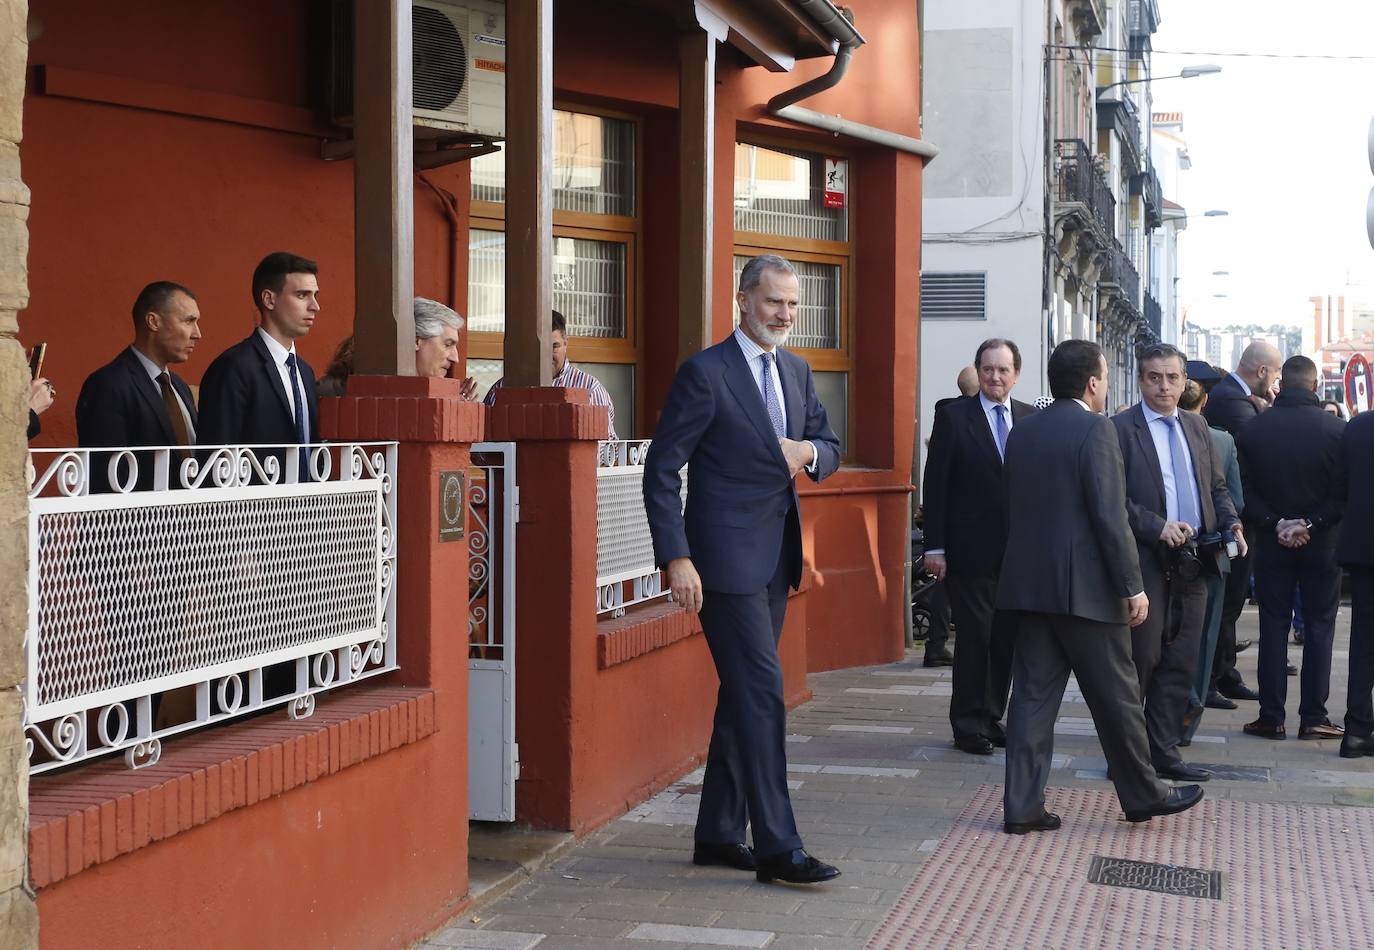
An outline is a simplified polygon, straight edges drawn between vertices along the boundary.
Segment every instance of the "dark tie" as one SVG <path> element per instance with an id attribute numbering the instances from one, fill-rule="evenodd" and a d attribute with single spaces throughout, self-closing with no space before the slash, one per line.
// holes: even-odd
<path id="1" fill-rule="evenodd" d="M 1009 430 L 1006 419 L 1006 408 L 1003 404 L 994 405 L 994 410 L 996 414 L 995 436 L 1000 458 L 1005 459 L 1005 453 Z"/>
<path id="2" fill-rule="evenodd" d="M 785 435 L 785 427 L 782 409 L 777 397 L 773 382 L 772 366 L 775 354 L 764 352 L 762 356 L 762 371 L 761 375 L 764 405 L 776 435 L 782 439 Z"/>
<path id="3" fill-rule="evenodd" d="M 306 415 L 304 409 L 304 400 L 295 355 L 292 353 L 287 356 L 286 361 L 291 381 L 296 443 L 303 446 L 309 442 Z M 302 450 L 299 455 L 299 481 L 305 482 L 309 481 L 308 453 Z"/>
<path id="4" fill-rule="evenodd" d="M 192 445 L 185 417 L 183 415 L 180 403 L 171 383 L 169 372 L 165 370 L 157 377 L 166 413 L 177 445 L 184 446 Z"/>
<path id="5" fill-rule="evenodd" d="M 1169 429 L 1170 456 L 1178 508 L 1178 519 L 1196 529 L 1200 529 L 1201 521 L 1198 511 L 1197 489 L 1189 477 L 1186 456 L 1187 449 L 1182 438 L 1181 428 L 1176 417 L 1160 417 Z"/>

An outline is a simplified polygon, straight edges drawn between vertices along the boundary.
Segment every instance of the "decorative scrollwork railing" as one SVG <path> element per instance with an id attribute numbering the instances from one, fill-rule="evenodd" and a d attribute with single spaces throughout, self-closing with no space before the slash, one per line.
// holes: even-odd
<path id="1" fill-rule="evenodd" d="M 645 460 L 651 440 L 600 442 L 598 455 L 597 506 L 598 524 L 597 547 L 597 615 L 623 616 L 626 608 L 668 595 L 669 591 L 656 564 L 642 493 Z M 683 471 L 682 498 L 686 497 L 685 467 Z"/>
<path id="2" fill-rule="evenodd" d="M 299 447 L 243 446 L 34 450 L 29 507 L 29 612 L 25 643 L 24 723 L 31 773 L 44 771 L 121 751 L 130 767 L 154 764 L 167 736 L 280 705 L 295 719 L 313 713 L 316 693 L 395 669 L 395 443 L 342 443 Z M 302 452 L 310 479 L 300 480 Z"/>

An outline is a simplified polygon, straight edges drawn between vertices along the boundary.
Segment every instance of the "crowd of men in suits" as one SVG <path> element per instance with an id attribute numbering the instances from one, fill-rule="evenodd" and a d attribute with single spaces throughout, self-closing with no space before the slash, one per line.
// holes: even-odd
<path id="1" fill-rule="evenodd" d="M 979 389 L 937 407 L 923 483 L 926 566 L 946 588 L 956 636 L 950 718 L 955 747 L 975 755 L 1007 747 L 1006 831 L 1016 833 L 1058 828 L 1059 818 L 1043 810 L 1055 719 L 1071 670 L 1089 706 L 1126 816 L 1135 821 L 1182 810 L 1200 801 L 1208 772 L 1183 760 L 1206 707 L 1236 708 L 1237 701 L 1259 701 L 1259 712 L 1244 733 L 1269 739 L 1285 738 L 1288 633 L 1297 616 L 1303 633 L 1298 736 L 1307 740 L 1341 739 L 1341 756 L 1374 755 L 1374 545 L 1365 540 L 1374 502 L 1352 484 L 1374 459 L 1374 414 L 1345 423 L 1318 399 L 1318 368 L 1305 356 L 1286 360 L 1267 343 L 1252 343 L 1233 373 L 1191 363 L 1174 347 L 1158 343 L 1136 353 L 1140 401 L 1107 418 L 1106 362 L 1095 343 L 1068 340 L 1053 351 L 1047 373 L 1054 401 L 1041 411 L 1010 397 L 1022 366 L 1019 350 L 1011 340 L 991 339 L 979 346 L 972 367 Z M 1343 566 L 1350 573 L 1353 607 L 1346 728 L 1328 718 L 1331 658 Z M 1258 692 L 1245 685 L 1236 669 L 1236 622 L 1252 589 L 1260 618 Z M 1192 783 L 1165 789 L 1160 779 Z"/>

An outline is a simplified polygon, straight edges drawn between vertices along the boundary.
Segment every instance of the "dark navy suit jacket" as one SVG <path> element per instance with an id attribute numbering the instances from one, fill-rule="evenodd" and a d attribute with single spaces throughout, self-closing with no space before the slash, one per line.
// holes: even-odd
<path id="1" fill-rule="evenodd" d="M 220 354 L 206 371 L 201 386 L 201 429 L 198 441 L 202 444 L 260 444 L 291 445 L 297 442 L 292 408 L 272 354 L 255 330 L 249 337 Z M 314 371 L 297 353 L 298 369 L 306 398 L 309 421 L 309 442 L 318 442 L 318 398 Z"/>
<path id="2" fill-rule="evenodd" d="M 766 589 L 785 553 L 789 583 L 796 588 L 800 583 L 802 562 L 799 506 L 796 488 L 744 354 L 732 336 L 687 360 L 678 370 L 646 460 L 643 494 L 657 562 L 661 566 L 678 557 L 691 557 L 706 590 L 730 594 L 751 594 Z M 840 447 L 814 389 L 810 366 L 799 357 L 778 347 L 776 363 L 785 398 L 787 438 L 815 443 L 817 455 L 813 480 L 819 481 L 837 470 Z M 682 510 L 680 469 L 689 465 L 686 509 Z"/>

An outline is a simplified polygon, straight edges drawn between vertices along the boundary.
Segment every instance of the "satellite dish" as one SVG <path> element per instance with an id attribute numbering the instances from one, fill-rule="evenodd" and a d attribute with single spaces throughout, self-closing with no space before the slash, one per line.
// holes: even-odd
<path id="1" fill-rule="evenodd" d="M 413 105 L 416 110 L 441 111 L 452 105 L 464 89 L 466 79 L 468 55 L 462 36 L 450 18 L 437 9 L 418 6 L 412 7 L 412 31 Z"/>

